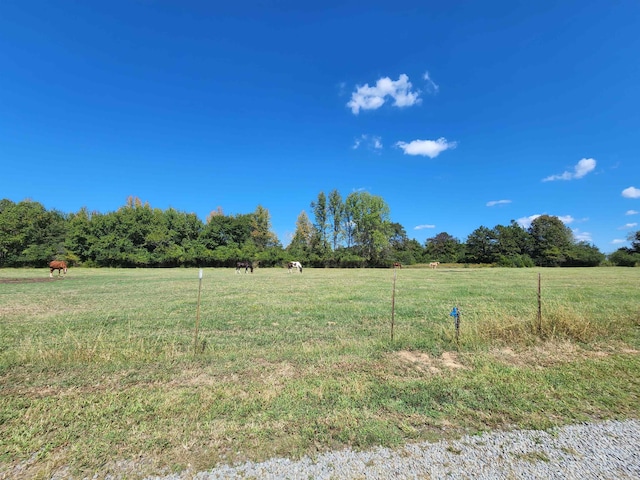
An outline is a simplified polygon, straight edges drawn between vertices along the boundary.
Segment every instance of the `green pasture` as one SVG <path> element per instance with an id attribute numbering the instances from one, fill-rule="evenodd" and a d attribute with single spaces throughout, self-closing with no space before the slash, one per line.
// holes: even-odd
<path id="1" fill-rule="evenodd" d="M 428 268 L 378 269 L 305 269 L 301 275 L 282 269 L 256 269 L 254 274 L 236 274 L 234 269 L 204 269 L 200 286 L 197 269 L 70 269 L 66 278 L 48 280 L 48 269 L 0 269 L 0 478 L 49 478 L 54 475 L 84 476 L 116 474 L 131 478 L 190 469 L 197 472 L 224 463 L 281 456 L 297 457 L 347 447 L 362 449 L 377 445 L 390 446 L 500 428 L 546 428 L 585 420 L 640 418 L 640 268 L 529 269 L 465 268 L 443 266 L 435 271 Z M 457 342 L 451 310 L 456 305 L 463 312 Z M 538 274 L 541 280 L 541 320 L 538 324 Z M 392 297 L 395 301 L 393 336 L 391 340 Z"/>

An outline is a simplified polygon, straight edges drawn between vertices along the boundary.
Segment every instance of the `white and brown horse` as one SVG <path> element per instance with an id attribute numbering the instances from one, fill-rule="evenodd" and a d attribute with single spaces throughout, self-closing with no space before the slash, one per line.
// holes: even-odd
<path id="1" fill-rule="evenodd" d="M 62 273 L 66 275 L 68 267 L 67 266 L 66 262 L 62 261 L 57 261 L 57 260 L 49 263 L 50 273 L 50 278 L 53 278 L 53 272 L 54 270 L 58 270 L 58 275 L 59 277 Z"/>
<path id="2" fill-rule="evenodd" d="M 435 261 L 437 262 L 431 262 L 429 266 L 431 267 L 429 268 L 435 269 L 437 268 L 440 263 L 440 262 Z"/>
<path id="3" fill-rule="evenodd" d="M 292 273 L 293 269 L 295 269 L 301 273 L 302 273 L 302 267 L 301 263 L 297 261 L 292 261 L 294 262 L 288 262 L 287 266 L 288 268 L 288 272 L 291 273 Z"/>

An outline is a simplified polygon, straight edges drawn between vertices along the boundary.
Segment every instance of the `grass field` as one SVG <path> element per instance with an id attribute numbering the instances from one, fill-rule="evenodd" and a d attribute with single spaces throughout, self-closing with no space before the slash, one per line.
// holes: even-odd
<path id="1" fill-rule="evenodd" d="M 330 270 L 305 269 L 303 274 L 288 274 L 286 269 L 257 269 L 254 274 L 235 275 L 235 269 L 203 269 L 198 337 L 195 341 L 199 283 L 197 269 L 70 269 L 65 279 L 48 280 L 48 269 L 0 269 L 0 478 L 49 478 L 55 474 L 80 476 L 123 472 L 127 479 L 188 469 L 204 470 L 220 463 L 309 454 L 346 447 L 360 449 L 378 445 L 391 446 L 501 428 L 544 428 L 587 420 L 640 418 L 640 268 L 548 269 L 472 269 L 443 267 L 435 271 L 427 268 Z M 462 312 L 458 343 L 450 311 L 456 304 Z M 538 324 L 538 273 L 541 279 L 541 331 Z M 395 294 L 393 341 L 391 327 L 394 274 Z"/>

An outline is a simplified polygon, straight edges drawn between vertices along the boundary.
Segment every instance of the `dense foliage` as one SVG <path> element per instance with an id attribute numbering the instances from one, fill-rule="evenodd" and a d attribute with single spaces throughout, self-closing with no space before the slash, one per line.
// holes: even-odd
<path id="1" fill-rule="evenodd" d="M 396 262 L 408 265 L 428 262 L 490 264 L 513 267 L 550 266 L 597 266 L 606 259 L 596 246 L 574 240 L 571 230 L 556 217 L 545 215 L 536 218 L 527 230 L 512 220 L 508 226 L 478 227 L 462 242 L 446 232 L 441 232 L 421 243 L 408 237 L 403 226 L 391 221 L 389 206 L 381 197 L 364 192 L 353 192 L 344 199 L 336 189 L 327 196 L 322 191 L 310 205 L 313 219 L 303 210 L 297 218 L 295 233 L 286 249 L 272 231 L 269 210 L 259 205 L 253 213 L 226 216 L 220 208 L 211 212 L 205 222 L 192 213 L 155 209 L 135 197 L 129 197 L 125 205 L 112 213 L 89 212 L 86 208 L 67 214 L 54 210 L 47 211 L 40 203 L 28 200 L 15 203 L 8 199 L 0 200 L 0 267 L 45 266 L 51 259 L 63 259 L 75 265 L 117 267 L 234 266 L 237 261 L 250 260 L 261 266 L 277 266 L 294 259 L 315 267 L 384 267 Z M 640 257 L 640 232 L 636 232 L 631 248 L 620 249 L 609 257 L 615 265 L 636 265 Z"/>
<path id="2" fill-rule="evenodd" d="M 619 266 L 625 266 L 632 267 L 640 264 L 640 231 L 637 231 L 629 235 L 629 239 L 631 243 L 631 247 L 624 247 L 619 249 L 610 255 L 609 259 L 612 264 Z"/>

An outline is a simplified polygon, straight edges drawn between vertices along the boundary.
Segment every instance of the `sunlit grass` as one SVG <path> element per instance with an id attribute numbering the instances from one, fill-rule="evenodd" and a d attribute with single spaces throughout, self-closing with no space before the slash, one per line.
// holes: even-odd
<path id="1" fill-rule="evenodd" d="M 596 418 L 638 417 L 640 406 L 640 305 L 637 301 L 640 269 L 445 269 L 363 270 L 305 269 L 303 274 L 288 274 L 286 269 L 257 269 L 254 274 L 235 275 L 235 269 L 205 269 L 202 283 L 198 339 L 195 335 L 199 281 L 197 269 L 137 270 L 113 269 L 71 269 L 65 279 L 47 280 L 47 270 L 0 270 L 0 296 L 0 473 L 13 478 L 45 478 L 65 467 L 87 474 L 126 468 L 127 460 L 145 467 L 128 473 L 129 477 L 187 468 L 205 469 L 219 462 L 307 454 L 334 448 L 388 445 L 498 427 L 540 428 Z M 455 305 L 463 312 L 458 341 L 449 312 Z M 538 326 L 537 273 L 542 274 L 541 322 Z M 396 274 L 394 336 L 391 341 L 391 299 Z"/>

